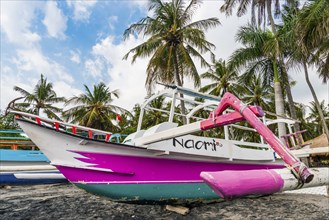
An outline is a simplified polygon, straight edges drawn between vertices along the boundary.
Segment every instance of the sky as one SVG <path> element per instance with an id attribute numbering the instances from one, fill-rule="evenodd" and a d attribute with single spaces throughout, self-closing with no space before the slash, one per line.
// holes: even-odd
<path id="1" fill-rule="evenodd" d="M 42 73 L 53 85 L 54 89 L 58 96 L 63 96 L 67 98 L 84 93 L 84 84 L 90 88 L 102 81 L 112 90 L 118 89 L 121 97 L 113 102 L 115 104 L 130 111 L 136 103 L 142 104 L 146 95 L 145 82 L 146 76 L 147 58 L 139 59 L 131 65 L 131 59 L 123 60 L 123 56 L 132 48 L 146 40 L 145 36 L 132 36 L 126 40 L 122 38 L 124 30 L 144 17 L 148 15 L 147 1 L 139 0 L 132 0 L 116 1 L 112 0 L 64 1 L 29 1 L 1 0 L 1 37 L 0 96 L 0 109 L 4 110 L 9 102 L 20 95 L 12 89 L 15 85 L 32 92 Z M 216 28 L 206 32 L 206 39 L 216 45 L 214 52 L 217 58 L 228 59 L 232 52 L 241 46 L 235 42 L 234 36 L 239 27 L 248 23 L 249 17 L 248 15 L 239 18 L 235 16 L 227 17 L 218 10 L 224 1 L 207 0 L 197 9 L 193 20 L 198 20 L 213 17 L 219 18 L 221 25 Z M 313 100 L 304 78 L 303 72 L 290 68 L 289 75 L 298 83 L 292 90 L 294 101 L 306 104 Z M 320 101 L 324 100 L 327 104 L 329 100 L 329 85 L 321 82 L 316 73 L 315 69 L 310 69 L 310 78 Z M 208 71 L 195 62 L 200 73 Z M 185 86 L 193 89 L 193 83 L 186 81 Z M 204 56 L 210 61 L 208 54 Z"/>

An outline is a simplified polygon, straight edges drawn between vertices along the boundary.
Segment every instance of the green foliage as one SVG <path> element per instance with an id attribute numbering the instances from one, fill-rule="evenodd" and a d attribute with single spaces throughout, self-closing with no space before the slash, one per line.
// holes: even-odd
<path id="1" fill-rule="evenodd" d="M 35 87 L 32 93 L 25 90 L 17 86 L 14 87 L 14 90 L 20 92 L 23 96 L 24 101 L 19 103 L 15 103 L 15 108 L 21 111 L 25 111 L 30 113 L 39 115 L 41 108 L 45 114 L 46 114 L 48 118 L 54 118 L 60 120 L 59 116 L 55 113 L 61 113 L 62 109 L 54 106 L 54 104 L 66 101 L 64 97 L 58 97 L 53 89 L 52 83 L 47 82 L 47 78 L 44 78 L 43 74 L 41 74 L 41 78 Z"/>
<path id="2" fill-rule="evenodd" d="M 14 120 L 14 115 L 12 114 L 7 114 L 6 117 L 4 113 L 1 113 L 0 116 L 0 130 L 15 130 L 20 129 L 18 125 Z"/>
<path id="3" fill-rule="evenodd" d="M 261 107 L 265 110 L 270 111 L 272 110 L 271 103 L 272 100 L 274 100 L 274 91 L 271 85 L 267 83 L 265 79 L 261 76 L 258 73 L 257 75 L 253 75 L 248 79 L 240 80 L 238 85 L 237 88 L 237 92 L 241 98 L 245 103 L 249 103 L 251 105 L 256 105 Z"/>
<path id="4" fill-rule="evenodd" d="M 174 83 L 182 87 L 184 75 L 193 80 L 195 87 L 200 86 L 200 78 L 192 58 L 197 58 L 201 61 L 201 66 L 205 67 L 210 66 L 201 54 L 206 52 L 210 52 L 215 46 L 205 39 L 204 31 L 217 26 L 219 22 L 217 18 L 212 18 L 196 21 L 192 21 L 193 15 L 196 8 L 201 4 L 201 0 L 191 0 L 186 7 L 185 2 L 180 0 L 173 0 L 169 2 L 158 0 L 149 0 L 149 10 L 154 15 L 151 17 L 149 16 L 132 25 L 125 31 L 124 36 L 126 38 L 131 34 L 142 34 L 149 37 L 147 41 L 130 50 L 124 57 L 126 60 L 130 54 L 133 54 L 132 59 L 134 63 L 138 57 L 151 57 L 147 69 L 146 87 L 150 92 L 156 82 L 160 82 L 170 84 Z"/>
<path id="5" fill-rule="evenodd" d="M 236 71 L 231 67 L 226 64 L 225 60 L 220 59 L 217 61 L 213 59 L 213 64 L 209 70 L 201 75 L 201 78 L 210 80 L 211 82 L 207 85 L 203 86 L 200 90 L 200 92 L 207 92 L 212 95 L 217 96 L 223 96 L 225 92 L 230 92 L 235 94 L 235 87 L 236 79 L 238 75 Z"/>
<path id="6" fill-rule="evenodd" d="M 326 83 L 329 78 L 329 37 L 329 1 L 326 0 L 309 1 L 301 10 L 298 14 L 296 18 L 296 25 L 294 30 L 298 35 L 298 45 L 305 55 L 306 54 L 313 53 L 314 56 L 312 57 L 314 61 L 318 67 L 318 72 L 324 83 Z"/>
<path id="7" fill-rule="evenodd" d="M 277 17 L 280 13 L 280 0 L 270 1 L 248 0 L 225 0 L 225 3 L 221 6 L 220 10 L 221 12 L 225 12 L 227 16 L 233 15 L 232 14 L 233 10 L 237 6 L 236 14 L 239 18 L 240 17 L 246 14 L 247 10 L 251 7 L 251 21 L 253 26 L 257 26 L 259 27 L 263 25 L 265 26 L 267 21 L 271 15 L 267 13 L 270 12 L 272 13 L 272 2 L 274 2 L 274 12 Z M 287 1 L 288 4 L 291 4 L 292 1 Z"/>
<path id="8" fill-rule="evenodd" d="M 116 114 L 127 112 L 126 110 L 120 107 L 111 104 L 114 97 L 118 98 L 120 93 L 116 90 L 112 91 L 102 82 L 97 85 L 94 85 L 92 92 L 88 86 L 84 85 L 85 89 L 85 93 L 78 96 L 75 96 L 67 100 L 65 104 L 66 106 L 71 104 L 76 105 L 63 112 L 63 117 L 67 120 L 73 123 L 77 123 L 84 126 L 91 127 L 96 129 L 107 130 L 113 132 L 120 130 L 113 122 L 116 118 Z"/>

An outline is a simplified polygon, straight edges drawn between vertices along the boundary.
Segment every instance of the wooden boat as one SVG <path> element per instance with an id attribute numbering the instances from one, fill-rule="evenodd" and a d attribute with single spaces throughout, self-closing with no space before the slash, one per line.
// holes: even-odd
<path id="1" fill-rule="evenodd" d="M 56 183 L 67 182 L 66 178 L 53 166 L 48 163 L 50 162 L 48 159 L 40 150 L 36 150 L 36 146 L 30 139 L 23 135 L 19 136 L 13 136 L 13 134 L 23 134 L 23 131 L 13 130 L 0 130 L 0 133 L 6 136 L 0 136 L 0 147 L 5 148 L 11 148 L 9 149 L 0 149 L 0 185 L 15 184 L 35 184 Z M 34 149 L 32 150 L 26 150 L 28 149 Z"/>
<path id="2" fill-rule="evenodd" d="M 230 94 L 220 102 L 218 97 L 203 94 L 176 86 L 172 86 L 151 97 L 142 105 L 137 131 L 127 136 L 122 143 L 114 143 L 109 141 L 112 133 L 56 121 L 17 111 L 10 111 L 16 115 L 16 120 L 24 131 L 47 156 L 53 165 L 73 184 L 92 193 L 108 197 L 113 200 L 124 202 L 207 202 L 220 199 L 218 195 L 208 186 L 200 176 L 201 172 L 222 171 L 228 170 L 237 171 L 242 171 L 270 169 L 283 169 L 287 164 L 297 170 L 300 180 L 307 182 L 312 180 L 313 174 L 293 155 L 289 151 L 256 116 L 262 117 L 264 114 L 259 107 L 249 107 L 234 99 L 232 112 L 224 113 L 234 97 Z M 168 112 L 170 120 L 145 130 L 141 130 L 144 111 L 149 109 L 155 110 L 149 106 L 150 102 L 160 96 L 172 98 L 171 110 Z M 228 131 L 228 126 L 232 123 L 244 120 L 246 117 L 260 134 L 258 123 L 263 124 L 266 131 L 260 143 L 253 143 L 233 140 L 229 140 Z M 189 122 L 193 119 L 198 121 L 179 127 L 173 121 L 175 113 L 175 103 L 178 99 L 195 106 L 185 116 Z M 191 133 L 224 125 L 225 139 L 192 135 Z M 194 113 L 203 108 L 211 111 L 209 118 L 203 119 L 195 117 Z M 272 148 L 266 142 L 271 144 L 277 153 L 283 160 L 277 159 Z M 93 139 L 93 135 L 103 135 L 104 140 Z M 205 99 L 206 102 L 195 101 L 195 97 Z M 88 136 L 79 136 L 79 131 L 85 132 Z"/>

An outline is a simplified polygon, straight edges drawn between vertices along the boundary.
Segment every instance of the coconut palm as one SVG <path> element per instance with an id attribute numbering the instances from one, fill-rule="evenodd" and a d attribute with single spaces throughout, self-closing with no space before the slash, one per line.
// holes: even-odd
<path id="1" fill-rule="evenodd" d="M 134 33 L 146 35 L 149 38 L 143 43 L 130 50 L 124 57 L 126 60 L 130 54 L 133 54 L 132 59 L 133 64 L 139 57 L 151 57 L 146 70 L 147 76 L 145 85 L 150 92 L 157 82 L 168 83 L 183 86 L 185 77 L 191 78 L 194 83 L 195 87 L 200 86 L 200 78 L 196 67 L 192 58 L 196 58 L 200 60 L 202 67 L 209 67 L 207 61 L 203 58 L 202 53 L 209 52 L 216 46 L 206 40 L 204 32 L 210 28 L 215 27 L 220 24 L 217 18 L 212 18 L 196 21 L 192 21 L 193 15 L 197 7 L 202 2 L 199 0 L 192 0 L 186 7 L 184 1 L 180 0 L 173 0 L 169 2 L 158 0 L 149 0 L 149 9 L 153 14 L 152 18 L 149 16 L 130 26 L 124 33 L 125 38 Z M 185 113 L 185 107 L 184 102 L 181 102 L 182 113 Z"/>
<path id="2" fill-rule="evenodd" d="M 278 43 L 276 38 L 271 31 L 267 30 L 264 31 L 258 28 L 251 25 L 246 25 L 248 26 L 241 27 L 236 35 L 236 40 L 241 43 L 242 43 L 243 47 L 234 51 L 230 58 L 230 62 L 232 66 L 239 69 L 246 68 L 246 72 L 243 77 L 250 78 L 250 75 L 257 73 L 260 73 L 266 82 L 273 82 L 274 86 L 275 102 L 276 113 L 279 117 L 284 115 L 284 105 L 281 86 L 280 79 L 280 74 L 281 68 L 278 68 L 277 49 Z M 285 124 L 278 123 L 280 137 L 286 133 Z"/>
<path id="3" fill-rule="evenodd" d="M 165 97 L 162 96 L 155 99 L 150 102 L 150 107 L 149 111 L 147 111 L 144 117 L 143 123 L 143 127 L 146 128 L 159 124 L 165 121 L 168 121 L 169 114 L 168 113 L 157 110 L 155 109 L 167 109 L 167 104 L 165 101 Z"/>
<path id="4" fill-rule="evenodd" d="M 233 89 L 238 74 L 237 73 L 236 71 L 232 69 L 226 64 L 225 60 L 220 59 L 216 62 L 214 58 L 213 60 L 213 64 L 211 68 L 206 72 L 202 74 L 201 73 L 201 78 L 210 80 L 210 84 L 203 86 L 200 90 L 200 92 L 207 92 L 212 95 L 217 96 L 223 96 L 225 92 L 230 92 L 235 94 L 234 87 Z"/>
<path id="5" fill-rule="evenodd" d="M 132 113 L 126 112 L 120 116 L 123 118 L 119 121 L 118 125 L 120 128 L 120 133 L 126 134 L 130 134 L 136 131 L 137 129 L 139 117 L 141 111 L 141 107 L 139 104 L 135 104 L 131 112 Z"/>
<path id="6" fill-rule="evenodd" d="M 296 27 L 295 31 L 297 31 L 299 36 L 298 41 L 298 45 L 300 49 L 306 54 L 310 53 L 314 53 L 315 57 L 319 59 L 316 60 L 319 68 L 318 71 L 319 75 L 323 80 L 325 84 L 329 78 L 329 37 L 328 39 L 329 31 L 329 0 L 318 0 L 316 1 L 311 1 L 305 5 L 297 16 Z"/>
<path id="7" fill-rule="evenodd" d="M 283 1 L 277 0 L 271 1 L 273 0 L 261 0 L 263 1 L 255 0 L 225 0 L 224 4 L 221 6 L 220 11 L 225 13 L 228 16 L 232 15 L 233 10 L 237 6 L 236 16 L 240 17 L 246 14 L 250 6 L 251 18 L 251 24 L 254 26 L 258 25 L 260 28 L 263 24 L 264 30 L 268 20 L 272 28 L 272 32 L 275 33 L 275 25 L 274 18 L 281 14 L 281 5 Z M 298 7 L 298 0 L 286 0 L 284 3 L 287 7 L 294 8 Z M 274 16 L 272 14 L 274 11 Z"/>
<path id="8" fill-rule="evenodd" d="M 263 23 L 263 27 L 264 31 L 266 27 L 266 21 L 268 20 L 271 27 L 271 30 L 274 36 L 277 37 L 276 25 L 274 20 L 274 16 L 280 15 L 281 11 L 280 10 L 281 2 L 278 0 L 273 1 L 269 0 L 265 0 L 261 1 L 257 0 L 225 0 L 225 3 L 221 6 L 220 10 L 228 15 L 232 15 L 233 10 L 238 4 L 237 16 L 241 16 L 245 14 L 249 6 L 251 5 L 251 23 L 254 27 L 257 23 L 259 28 Z M 282 77 L 283 82 L 287 82 L 282 85 L 286 88 L 285 89 L 288 100 L 290 113 L 292 118 L 295 119 L 297 118 L 296 111 L 289 82 L 289 78 L 287 69 L 284 60 L 284 55 L 282 45 L 277 38 L 277 44 L 275 48 L 275 53 L 278 59 L 277 63 L 280 65 Z M 294 0 L 288 0 L 284 2 L 286 6 L 292 8 L 296 8 L 298 5 L 298 1 Z M 296 123 L 294 126 L 296 130 L 300 130 L 299 125 Z M 281 99 L 279 94 L 275 94 Z M 275 12 L 273 17 L 272 13 Z M 255 21 L 257 17 L 257 22 Z"/>
<path id="9" fill-rule="evenodd" d="M 246 81 L 244 80 L 240 80 L 240 89 L 237 90 L 240 94 L 244 102 L 259 106 L 260 106 L 265 110 L 270 110 L 270 103 L 273 98 L 274 94 L 273 88 L 267 83 L 265 79 L 258 74 L 254 75 L 252 75 L 250 80 Z"/>
<path id="10" fill-rule="evenodd" d="M 225 0 L 224 4 L 221 6 L 220 11 L 225 13 L 228 16 L 232 15 L 233 10 L 238 4 L 237 8 L 238 6 L 236 13 L 238 17 L 243 16 L 247 11 L 250 5 L 251 5 L 251 21 L 252 25 L 258 25 L 259 28 L 262 24 L 265 26 L 266 20 L 266 10 L 268 7 L 268 2 L 271 9 L 271 1 L 267 1 L 247 0 Z M 275 5 L 275 9 L 276 13 L 278 12 L 280 8 L 278 4 L 280 0 L 276 0 Z M 271 14 L 267 16 L 272 16 L 272 12 Z"/>
<path id="11" fill-rule="evenodd" d="M 317 51 L 314 53 L 319 53 L 318 48 L 315 48 L 316 40 L 312 41 L 308 39 L 300 40 L 304 38 L 304 34 L 309 35 L 304 31 L 304 26 L 300 26 L 299 22 L 304 19 L 305 16 L 302 8 L 302 12 L 298 12 L 298 10 L 286 10 L 286 14 L 284 14 L 283 19 L 284 22 L 282 27 L 279 30 L 280 37 L 282 38 L 285 43 L 285 48 L 288 55 L 289 53 L 289 64 L 296 66 L 301 66 L 304 71 L 305 79 L 309 87 L 314 100 L 314 103 L 319 113 L 320 118 L 319 122 L 322 123 L 323 130 L 326 134 L 329 141 L 329 132 L 325 121 L 323 112 L 312 84 L 309 78 L 308 67 L 313 64 L 317 62 L 318 56 L 313 54 L 313 51 Z M 307 11 L 309 11 L 309 7 L 306 7 Z M 327 79 L 323 76 L 324 81 Z M 319 47 L 324 48 L 323 45 Z M 327 40 L 329 44 L 329 40 L 327 39 Z M 302 16 L 302 18 L 299 17 Z"/>
<path id="12" fill-rule="evenodd" d="M 63 117 L 67 120 L 73 123 L 78 123 L 81 125 L 91 127 L 96 129 L 107 130 L 114 132 L 119 129 L 112 123 L 116 118 L 117 114 L 127 112 L 126 110 L 120 107 L 116 106 L 112 104 L 114 97 L 119 98 L 119 94 L 118 90 L 111 91 L 103 82 L 93 86 L 92 92 L 88 86 L 84 85 L 85 89 L 85 93 L 71 98 L 64 104 L 67 106 L 73 104 L 74 106 L 67 110 L 63 112 Z"/>
<path id="13" fill-rule="evenodd" d="M 41 77 L 37 84 L 34 88 L 34 92 L 29 92 L 21 87 L 15 86 L 14 90 L 22 94 L 23 98 L 23 102 L 15 103 L 15 107 L 17 107 L 21 110 L 25 110 L 31 113 L 39 115 L 41 109 L 46 114 L 48 118 L 54 118 L 60 120 L 59 116 L 56 115 L 56 113 L 61 113 L 62 109 L 53 105 L 61 102 L 65 102 L 65 97 L 57 97 L 56 93 L 53 89 L 53 84 L 47 81 L 47 78 L 44 78 L 43 74 L 41 74 Z"/>

